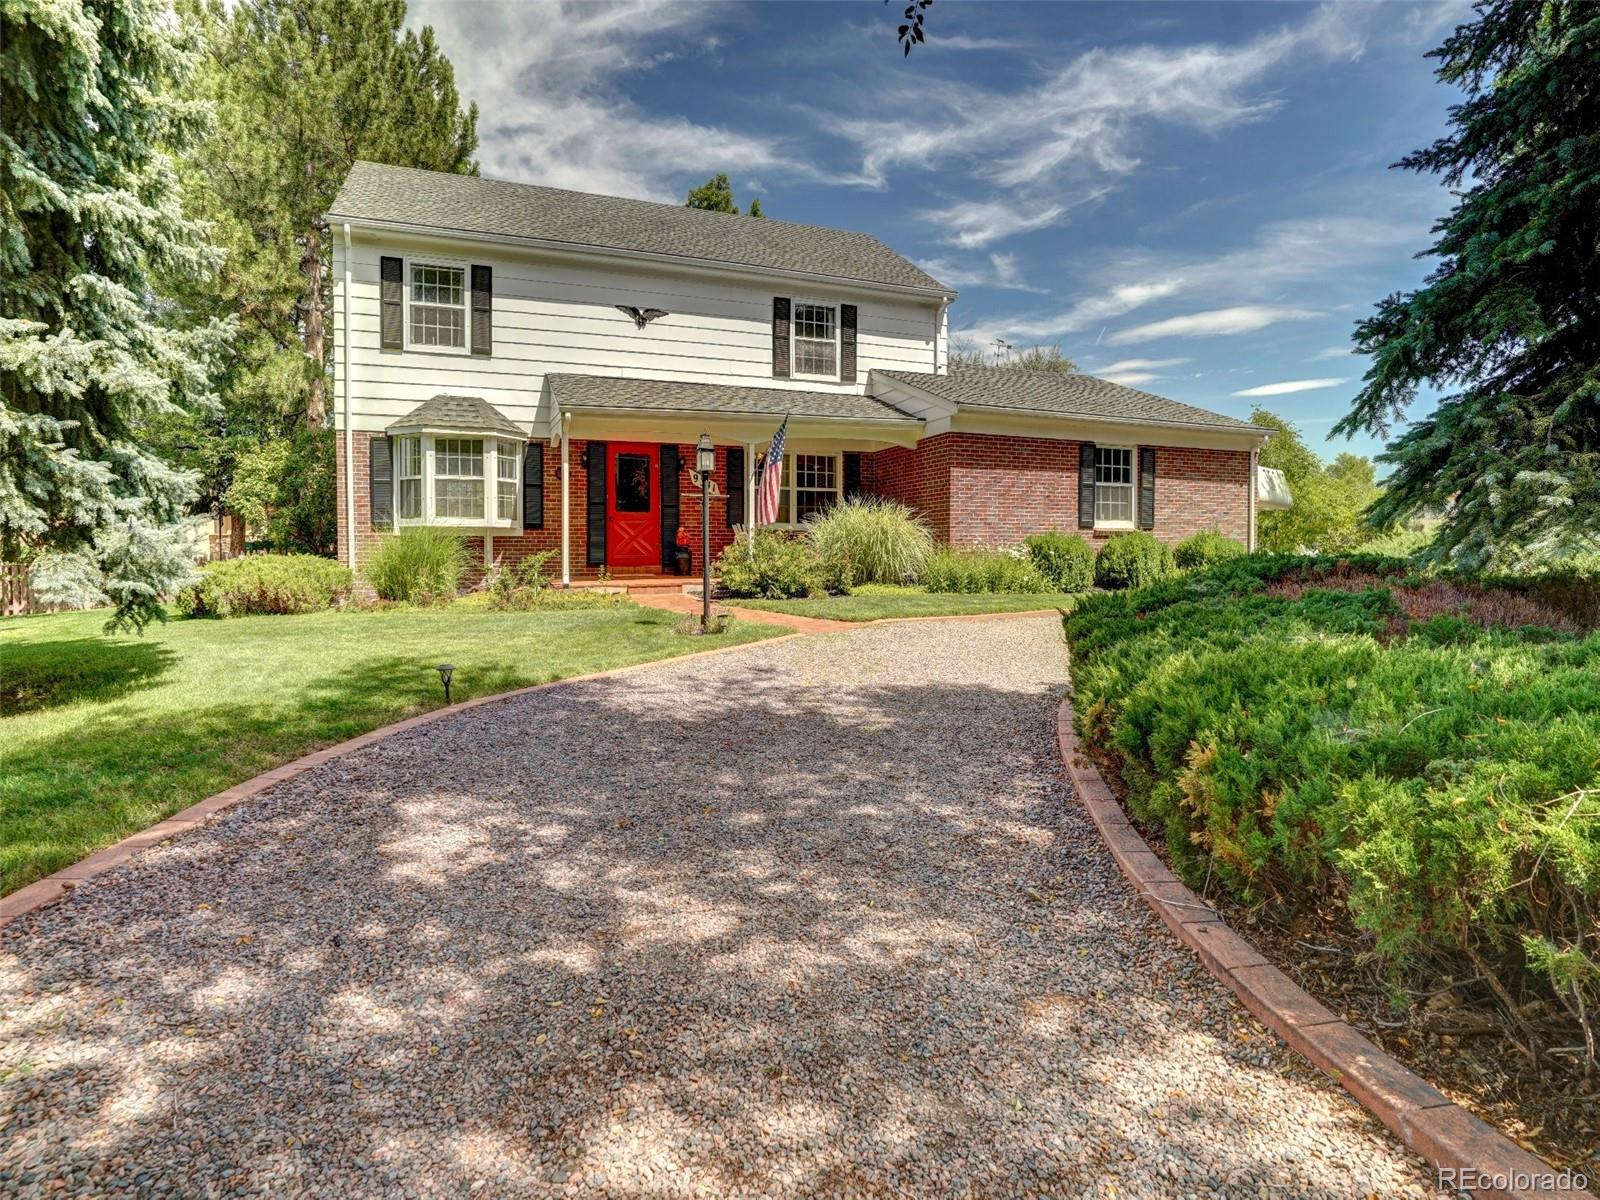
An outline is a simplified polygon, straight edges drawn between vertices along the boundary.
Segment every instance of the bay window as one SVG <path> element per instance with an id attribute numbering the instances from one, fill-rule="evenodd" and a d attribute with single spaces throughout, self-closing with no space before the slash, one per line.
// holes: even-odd
<path id="1" fill-rule="evenodd" d="M 1133 528 L 1135 512 L 1135 485 L 1134 450 L 1130 447 L 1095 446 L 1095 524 L 1097 528 Z"/>
<path id="2" fill-rule="evenodd" d="M 394 510 L 397 525 L 434 524 L 488 530 L 520 528 L 520 508 L 524 443 L 491 436 L 419 433 L 393 436 Z"/>

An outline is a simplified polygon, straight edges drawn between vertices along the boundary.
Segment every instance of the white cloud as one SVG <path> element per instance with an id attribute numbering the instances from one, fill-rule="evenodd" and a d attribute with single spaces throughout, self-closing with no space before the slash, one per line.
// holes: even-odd
<path id="1" fill-rule="evenodd" d="M 1095 371 L 1091 374 L 1107 381 L 1127 386 L 1139 386 L 1159 380 L 1162 376 L 1153 372 L 1142 372 L 1138 371 L 1128 372 Z"/>
<path id="2" fill-rule="evenodd" d="M 1103 293 L 1087 297 L 1067 309 L 1056 313 L 991 320 L 965 330 L 967 335 L 986 344 L 997 337 L 1020 340 L 1026 343 L 1046 342 L 1066 334 L 1089 329 L 1148 304 L 1174 294 L 1179 286 L 1176 279 L 1143 283 L 1115 285 Z"/>
<path id="3" fill-rule="evenodd" d="M 1118 332 L 1105 340 L 1112 345 L 1132 344 L 1169 337 L 1201 337 L 1222 336 L 1253 332 L 1283 321 L 1305 319 L 1319 315 L 1314 312 L 1296 308 L 1266 305 L 1244 305 L 1187 314 L 1132 327 Z"/>
<path id="4" fill-rule="evenodd" d="M 618 81 L 630 74 L 647 70 L 681 51 L 712 52 L 717 43 L 706 28 L 726 10 L 697 0 L 656 3 L 640 0 L 608 5 L 563 3 L 530 7 L 498 0 L 467 4 L 414 0 L 407 16 L 410 27 L 433 26 L 440 45 L 456 65 L 456 81 L 463 98 L 480 104 L 480 161 L 484 174 L 587 191 L 673 201 L 682 199 L 682 173 L 737 169 L 782 174 L 817 174 L 779 138 L 755 137 L 678 117 L 652 114 L 629 101 Z"/>
<path id="5" fill-rule="evenodd" d="M 1349 345 L 1328 347 L 1323 349 L 1313 356 L 1313 360 L 1326 360 L 1347 358 L 1356 353 Z"/>
<path id="6" fill-rule="evenodd" d="M 861 98 L 866 115 L 833 120 L 830 129 L 858 147 L 861 183 L 882 189 L 898 169 L 944 170 L 953 165 L 1004 190 L 1003 198 L 967 201 L 927 215 L 951 222 L 955 244 L 977 246 L 1063 219 L 1078 202 L 1056 205 L 1064 188 L 1101 196 L 1139 166 L 1138 146 L 1145 125 L 1163 124 L 1207 134 L 1266 116 L 1279 102 L 1254 90 L 1279 68 L 1359 54 L 1364 41 L 1360 26 L 1372 17 L 1362 9 L 1326 5 L 1298 24 L 1236 44 L 1145 45 L 1089 50 L 1028 87 L 1004 92 L 951 81 L 895 81 Z M 914 113 L 913 119 L 878 115 Z"/>
<path id="7" fill-rule="evenodd" d="M 1333 283 L 1364 287 L 1362 268 L 1386 266 L 1422 242 L 1439 197 L 1430 185 L 1396 194 L 1387 190 L 1380 198 L 1387 214 L 1382 217 L 1355 216 L 1342 212 L 1278 220 L 1263 225 L 1249 241 L 1206 258 L 1129 252 L 1109 256 L 1079 273 L 1086 296 L 1066 309 L 1022 314 L 982 323 L 981 334 L 1051 340 L 1085 330 L 1142 308 L 1184 298 L 1245 306 L 1283 307 L 1285 295 L 1326 294 Z M 1339 198 L 1342 209 L 1358 212 L 1381 201 L 1360 191 Z M 1126 344 L 1109 337 L 1110 344 Z"/>
<path id="8" fill-rule="evenodd" d="M 1239 397 L 1262 397 L 1283 395 L 1316 390 L 1323 390 L 1339 386 L 1348 381 L 1341 378 L 1321 378 L 1278 382 L 1236 391 L 1233 395 Z"/>
<path id="9" fill-rule="evenodd" d="M 1098 369 L 1098 374 L 1121 373 L 1133 371 L 1162 369 L 1189 363 L 1191 359 L 1183 357 L 1159 359 L 1143 359 L 1137 358 L 1120 360 Z"/>
<path id="10" fill-rule="evenodd" d="M 1059 203 L 1041 208 L 1033 205 L 1016 206 L 1002 200 L 983 202 L 970 201 L 957 203 L 940 210 L 925 210 L 917 216 L 941 230 L 938 240 L 967 249 L 979 248 L 1001 238 L 1051 225 L 1067 209 Z"/>
<path id="11" fill-rule="evenodd" d="M 983 287 L 1029 292 L 1042 292 L 1046 289 L 1029 285 L 1023 278 L 1017 255 L 996 252 L 988 255 L 986 264 L 962 263 L 946 259 L 928 259 L 919 264 L 928 272 L 943 283 L 956 288 Z"/>

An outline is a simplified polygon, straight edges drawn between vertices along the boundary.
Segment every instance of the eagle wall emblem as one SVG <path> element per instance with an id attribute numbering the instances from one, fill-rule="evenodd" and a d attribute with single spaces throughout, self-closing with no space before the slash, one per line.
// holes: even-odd
<path id="1" fill-rule="evenodd" d="M 613 306 L 619 311 L 632 318 L 639 330 L 643 330 L 647 324 L 661 317 L 669 315 L 668 311 L 655 308 L 641 308 L 634 306 L 617 304 Z"/>

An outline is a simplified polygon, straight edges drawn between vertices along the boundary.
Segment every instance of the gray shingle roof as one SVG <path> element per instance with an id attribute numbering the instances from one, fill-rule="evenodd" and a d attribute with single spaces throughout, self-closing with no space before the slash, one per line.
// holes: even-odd
<path id="1" fill-rule="evenodd" d="M 499 410 L 480 397 L 440 394 L 424 402 L 409 413 L 390 424 L 388 429 L 409 429 L 420 428 L 468 431 L 478 433 L 498 433 L 525 440 L 529 432 L 510 420 Z"/>
<path id="2" fill-rule="evenodd" d="M 558 406 L 563 409 L 624 409 L 654 411 L 689 411 L 734 415 L 793 416 L 810 418 L 867 420 L 916 425 L 919 421 L 885 402 L 865 395 L 824 393 L 796 390 L 567 374 L 549 374 L 545 379 Z"/>
<path id="3" fill-rule="evenodd" d="M 330 209 L 330 218 L 404 223 L 453 231 L 531 238 L 836 277 L 841 279 L 945 292 L 943 285 L 872 236 L 857 232 L 691 209 L 674 205 L 359 161 L 354 164 Z"/>
<path id="4" fill-rule="evenodd" d="M 951 367 L 947 375 L 897 371 L 877 371 L 873 374 L 905 383 L 966 409 L 1001 410 L 1135 422 L 1142 421 L 1243 431 L 1268 432 L 1239 419 L 1201 409 L 1085 374 L 1033 371 L 1016 368 L 960 365 Z"/>

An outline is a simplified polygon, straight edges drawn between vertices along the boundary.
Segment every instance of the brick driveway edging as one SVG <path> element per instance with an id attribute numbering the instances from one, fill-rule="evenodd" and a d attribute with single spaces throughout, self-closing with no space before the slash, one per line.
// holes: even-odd
<path id="1" fill-rule="evenodd" d="M 1293 1049 L 1346 1090 L 1401 1141 L 1438 1169 L 1455 1171 L 1457 1180 L 1474 1171 L 1478 1180 L 1507 1181 L 1506 1186 L 1487 1182 L 1469 1190 L 1478 1200 L 1550 1200 L 1554 1198 L 1593 1197 L 1593 1193 L 1562 1184 L 1561 1173 L 1437 1090 L 1311 996 L 1223 922 L 1215 910 L 1181 882 L 1143 839 L 1080 744 L 1074 729 L 1071 699 L 1066 696 L 1058 709 L 1057 747 L 1074 794 L 1088 812 L 1125 877 L 1174 934 L 1198 956 L 1212 975 L 1235 993 L 1251 1013 Z"/>

